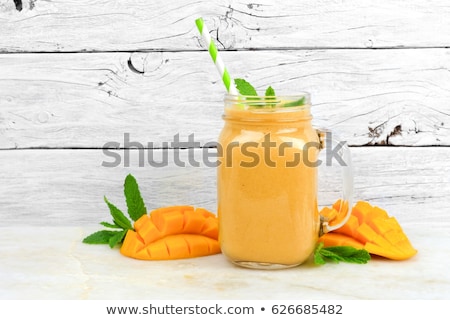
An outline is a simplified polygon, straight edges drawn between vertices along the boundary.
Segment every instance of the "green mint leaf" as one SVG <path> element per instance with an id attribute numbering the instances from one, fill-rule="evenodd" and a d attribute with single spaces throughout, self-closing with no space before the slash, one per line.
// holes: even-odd
<path id="1" fill-rule="evenodd" d="M 102 230 L 94 233 L 90 235 L 83 239 L 82 243 L 93 244 L 108 244 L 111 237 L 112 237 L 118 232 L 114 231 L 106 230 Z"/>
<path id="2" fill-rule="evenodd" d="M 327 260 L 338 263 L 339 262 L 346 262 L 351 263 L 364 264 L 368 262 L 371 258 L 371 257 L 368 251 L 364 249 L 357 249 L 353 247 L 349 246 L 336 246 L 323 248 L 323 243 L 319 243 L 316 248 L 314 252 L 314 262 L 319 265 L 324 264 Z"/>
<path id="3" fill-rule="evenodd" d="M 266 90 L 265 92 L 265 96 L 267 101 L 274 100 L 276 99 L 275 95 L 275 91 L 274 90 L 270 85 Z M 274 103 L 270 103 L 267 105 L 273 108 L 277 105 Z"/>
<path id="4" fill-rule="evenodd" d="M 315 251 L 314 249 L 314 254 L 319 253 L 320 253 L 320 249 L 321 251 L 324 246 L 324 243 L 323 242 L 319 242 L 316 246 Z"/>
<path id="5" fill-rule="evenodd" d="M 255 89 L 250 83 L 243 79 L 237 78 L 238 79 L 234 79 L 236 86 L 237 89 L 241 95 L 250 96 L 258 96 L 258 95 Z"/>
<path id="6" fill-rule="evenodd" d="M 270 86 L 266 89 L 265 94 L 266 97 L 272 96 L 275 96 L 276 95 L 274 89 Z"/>
<path id="7" fill-rule="evenodd" d="M 104 199 L 110 210 L 110 212 L 113 218 L 114 223 L 124 229 L 133 229 L 133 228 L 129 219 L 115 206 L 112 203 L 111 204 L 105 196 Z"/>
<path id="8" fill-rule="evenodd" d="M 317 265 L 322 265 L 326 263 L 323 257 L 320 253 L 315 253 L 314 256 L 314 263 Z"/>
<path id="9" fill-rule="evenodd" d="M 106 227 L 111 228 L 118 229 L 122 229 L 122 227 L 118 226 L 120 225 L 110 223 L 108 222 L 100 222 L 100 224 Z"/>
<path id="10" fill-rule="evenodd" d="M 330 260 L 334 262 L 344 261 L 344 258 L 340 256 L 340 255 L 327 250 L 328 249 L 321 249 L 320 254 L 324 259 L 326 259 Z"/>
<path id="11" fill-rule="evenodd" d="M 345 258 L 348 262 L 360 264 L 366 264 L 371 258 L 370 253 L 364 249 L 360 249 L 362 250 L 357 250 L 359 251 L 350 257 Z"/>
<path id="12" fill-rule="evenodd" d="M 147 214 L 147 210 L 143 200 L 141 196 L 137 182 L 135 178 L 130 174 L 125 179 L 124 187 L 124 191 L 129 217 L 134 221 L 138 220 L 142 215 Z"/>
<path id="13" fill-rule="evenodd" d="M 329 247 L 322 250 L 322 251 L 326 250 L 327 252 L 340 257 L 341 261 L 364 264 L 368 262 L 371 258 L 369 252 L 364 249 L 357 249 L 353 247 L 349 246 L 336 246 L 332 247 Z"/>
<path id="14" fill-rule="evenodd" d="M 324 244 L 321 242 L 319 242 L 316 247 L 314 251 L 314 263 L 318 265 L 322 265 L 326 263 L 324 259 L 320 253 L 321 249 L 322 249 Z"/>
<path id="15" fill-rule="evenodd" d="M 329 247 L 322 249 L 325 250 L 331 254 L 335 254 L 344 257 L 349 257 L 353 255 L 359 251 L 359 250 L 353 247 L 349 246 L 331 246 L 333 247 Z"/>
<path id="16" fill-rule="evenodd" d="M 110 237 L 108 243 L 111 249 L 112 248 L 113 248 L 118 244 L 122 242 L 128 230 L 124 230 L 120 231 L 115 232 L 115 234 Z"/>
<path id="17" fill-rule="evenodd" d="M 305 99 L 306 101 L 305 97 L 302 97 L 301 99 L 287 103 L 283 104 L 282 107 L 292 107 L 301 106 L 305 104 Z"/>

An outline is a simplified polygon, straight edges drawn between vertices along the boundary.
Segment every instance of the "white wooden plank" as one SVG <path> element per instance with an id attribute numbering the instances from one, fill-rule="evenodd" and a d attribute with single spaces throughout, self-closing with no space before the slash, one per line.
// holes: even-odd
<path id="1" fill-rule="evenodd" d="M 124 145 L 124 133 L 130 133 L 130 139 L 141 143 L 154 142 L 156 147 L 171 141 L 178 132 L 183 140 L 192 134 L 203 143 L 216 140 L 222 125 L 222 113 L 224 88 L 207 52 L 154 52 L 148 53 L 24 54 L 0 54 L 0 148 L 32 148 L 101 147 L 111 140 Z M 224 58 L 233 77 L 242 77 L 252 82 L 261 91 L 271 84 L 279 93 L 312 92 L 314 124 L 331 128 L 340 133 L 342 139 L 353 145 L 384 144 L 395 145 L 450 145 L 450 49 L 399 50 L 363 50 L 247 51 L 224 52 Z"/>
<path id="2" fill-rule="evenodd" d="M 13 0 L 0 0 L 0 51 L 14 52 L 108 51 L 131 51 L 156 49 L 179 50 L 200 49 L 199 40 L 193 22 L 199 15 L 204 17 L 212 33 L 216 36 L 221 47 L 228 49 L 257 48 L 333 48 L 427 47 L 448 46 L 450 4 L 445 0 L 412 0 L 407 2 L 400 0 L 357 0 L 347 1 L 325 0 L 312 2 L 304 0 L 275 1 L 271 0 L 249 1 L 218 0 L 210 1 L 176 0 L 158 0 L 154 1 L 130 0 L 115 1 L 99 0 L 94 2 L 86 0 L 70 1 L 23 1 L 23 10 L 17 11 Z"/>
<path id="3" fill-rule="evenodd" d="M 175 167 L 172 153 L 169 165 L 161 168 L 150 167 L 147 163 L 139 168 L 137 151 L 131 153 L 130 167 L 124 167 L 124 163 L 114 168 L 103 167 L 102 162 L 112 160 L 100 150 L 51 150 L 0 150 L 0 213 L 3 225 L 94 225 L 103 220 L 110 220 L 109 212 L 103 200 L 103 195 L 120 208 L 126 210 L 123 192 L 123 181 L 128 173 L 132 173 L 137 179 L 148 209 L 169 205 L 186 204 L 204 207 L 216 213 L 216 169 L 202 164 L 199 168 L 189 164 L 189 150 L 180 150 L 180 159 L 186 163 L 185 167 Z M 450 226 L 450 217 L 448 213 L 450 209 L 450 168 L 448 164 L 450 157 L 450 149 L 443 147 L 390 148 L 386 147 L 351 148 L 355 170 L 355 200 L 365 200 L 386 209 L 404 225 L 420 225 L 425 221 L 430 225 Z M 339 197 L 340 176 L 338 167 L 320 168 L 321 175 L 319 201 L 321 205 L 329 205 Z M 197 148 L 190 158 L 201 162 L 203 150 Z M 161 156 L 161 150 L 155 150 L 155 159 Z"/>

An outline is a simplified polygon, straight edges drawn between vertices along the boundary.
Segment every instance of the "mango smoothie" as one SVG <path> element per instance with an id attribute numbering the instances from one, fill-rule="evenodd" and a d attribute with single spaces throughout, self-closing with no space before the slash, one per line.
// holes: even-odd
<path id="1" fill-rule="evenodd" d="M 231 261 L 239 265 L 254 268 L 282 268 L 299 265 L 309 257 L 314 249 L 319 234 L 320 220 L 317 205 L 317 167 L 316 163 L 320 146 L 318 135 L 311 125 L 310 105 L 287 108 L 257 108 L 243 109 L 237 105 L 226 104 L 224 115 L 225 124 L 219 138 L 218 197 L 219 239 L 222 251 Z"/>

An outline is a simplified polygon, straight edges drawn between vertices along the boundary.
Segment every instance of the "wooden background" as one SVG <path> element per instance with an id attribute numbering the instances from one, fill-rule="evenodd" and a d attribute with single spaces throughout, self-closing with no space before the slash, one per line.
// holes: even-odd
<path id="1" fill-rule="evenodd" d="M 450 2 L 443 0 L 383 0 L 255 1 L 129 0 L 113 1 L 0 0 L 0 212 L 3 224 L 54 225 L 76 225 L 93 224 L 109 218 L 103 195 L 125 210 L 121 186 L 127 173 L 132 173 L 137 178 L 148 208 L 185 203 L 216 210 L 215 169 L 204 165 L 179 167 L 172 162 L 165 168 L 139 167 L 137 150 L 131 150 L 131 166 L 104 167 L 101 162 L 110 161 L 103 149 L 108 142 L 118 142 L 123 149 L 114 151 L 124 154 L 124 134 L 129 133 L 131 140 L 145 144 L 152 141 L 154 158 L 162 157 L 164 143 L 173 141 L 176 134 L 185 142 L 191 133 L 203 145 L 216 140 L 221 128 L 224 88 L 195 28 L 194 19 L 202 16 L 221 50 L 221 54 L 233 77 L 246 78 L 261 91 L 270 84 L 279 92 L 310 91 L 316 125 L 331 128 L 350 144 L 355 168 L 355 198 L 368 200 L 387 209 L 407 226 L 424 222 L 450 226 L 450 147 Z M 336 172 L 328 168 L 323 172 L 320 198 L 321 204 L 329 204 L 338 196 L 339 182 Z M 190 155 L 199 160 L 205 149 L 198 147 L 193 150 L 168 150 L 179 155 L 187 162 Z"/>

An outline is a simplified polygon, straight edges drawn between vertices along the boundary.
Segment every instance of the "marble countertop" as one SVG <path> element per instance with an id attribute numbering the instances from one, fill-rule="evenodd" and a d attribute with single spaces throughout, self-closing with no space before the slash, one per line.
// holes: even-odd
<path id="1" fill-rule="evenodd" d="M 372 259 L 366 266 L 344 263 L 316 266 L 310 261 L 299 267 L 285 270 L 271 271 L 249 270 L 231 265 L 222 254 L 192 259 L 167 261 L 139 261 L 122 256 L 117 249 L 111 249 L 105 245 L 88 245 L 81 242 L 84 237 L 97 230 L 99 226 L 73 227 L 0 227 L 0 238 L 2 245 L 0 249 L 0 299 L 7 299 L 174 299 L 215 299 L 219 300 L 238 299 L 444 299 L 450 299 L 450 274 L 447 270 L 450 263 L 448 248 L 450 237 L 447 226 L 424 227 L 411 225 L 405 231 L 418 251 L 416 256 L 406 261 L 391 261 L 383 259 Z"/>

